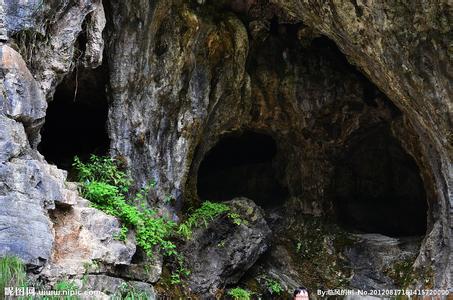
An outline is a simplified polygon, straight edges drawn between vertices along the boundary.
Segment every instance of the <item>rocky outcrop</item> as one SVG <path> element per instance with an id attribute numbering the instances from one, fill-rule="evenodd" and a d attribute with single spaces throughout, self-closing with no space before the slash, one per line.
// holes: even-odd
<path id="1" fill-rule="evenodd" d="M 227 202 L 231 209 L 231 213 L 237 214 L 236 223 L 230 217 L 223 215 L 215 219 L 205 228 L 196 229 L 191 239 L 183 247 L 182 252 L 188 267 L 191 272 L 188 281 L 190 290 L 197 294 L 213 294 L 219 289 L 229 284 L 235 284 L 266 250 L 270 242 L 270 231 L 264 219 L 263 211 L 250 200 L 245 198 L 238 198 Z"/>
<path id="2" fill-rule="evenodd" d="M 417 264 L 422 265 L 433 259 L 437 269 L 436 283 L 440 286 L 451 286 L 452 258 L 447 248 L 451 249 L 453 241 L 450 223 L 453 203 L 452 190 L 452 179 L 451 116 L 452 112 L 451 101 L 452 89 L 450 72 L 444 67 L 450 64 L 448 51 L 451 13 L 451 3 L 445 0 L 435 4 L 427 0 L 410 6 L 396 4 L 355 1 L 345 1 L 336 3 L 312 1 L 290 1 L 272 0 L 270 2 L 283 9 L 286 18 L 294 22 L 299 21 L 332 39 L 353 64 L 357 65 L 405 114 L 406 121 L 414 127 L 417 134 L 422 141 L 420 164 L 426 165 L 434 181 L 436 197 L 431 206 L 437 216 L 436 224 L 420 254 Z M 437 226 L 444 228 L 438 232 Z"/>
<path id="3" fill-rule="evenodd" d="M 136 250 L 134 238 L 133 234 L 129 234 L 125 242 L 114 239 L 120 232 L 120 224 L 117 219 L 89 206 L 90 202 L 77 196 L 76 203 L 70 206 L 53 211 L 51 214 L 55 239 L 53 245 L 52 258 L 40 274 L 45 277 L 47 281 L 56 282 L 59 278 L 78 277 L 85 274 L 100 273 L 105 273 L 108 266 L 112 266 L 129 265 Z"/>
<path id="4" fill-rule="evenodd" d="M 337 204 L 339 198 L 352 198 L 358 194 L 354 188 L 360 180 L 360 192 L 368 193 L 374 206 L 382 203 L 376 200 L 375 193 L 381 197 L 393 197 L 391 189 L 398 188 L 401 210 L 390 206 L 379 211 L 400 211 L 416 200 L 427 205 L 416 206 L 418 216 L 427 216 L 417 227 L 426 233 L 412 267 L 432 266 L 430 288 L 451 287 L 453 238 L 451 233 L 453 198 L 452 189 L 451 76 L 449 69 L 451 5 L 447 1 L 432 3 L 426 0 L 410 6 L 396 3 L 376 3 L 367 1 L 18 1 L 0 0 L 0 255 L 14 254 L 22 257 L 37 273 L 50 260 L 45 271 L 50 276 L 81 275 L 84 262 L 103 261 L 103 269 L 91 275 L 98 276 L 94 281 L 114 281 L 108 289 L 124 279 L 109 277 L 120 276 L 132 280 L 155 282 L 162 272 L 159 258 L 152 276 L 146 277 L 141 259 L 134 262 L 132 238 L 126 244 L 111 239 L 119 221 L 84 205 L 74 189 L 65 183 L 67 173 L 48 165 L 36 149 L 40 142 L 39 132 L 47 113 L 46 100 L 51 101 L 56 87 L 67 73 L 75 69 L 73 86 L 77 87 L 78 67 L 95 68 L 104 63 L 103 70 L 108 70 L 109 83 L 106 98 L 109 98 L 108 134 L 110 138 L 110 153 L 123 163 L 139 188 L 151 180 L 157 181 L 157 191 L 148 199 L 151 205 L 165 206 L 175 213 L 189 203 L 198 202 L 198 168 L 218 142 L 230 135 L 240 136 L 246 130 L 266 135 L 276 143 L 276 153 L 258 174 L 246 165 L 236 169 L 268 177 L 262 182 L 281 185 L 294 205 L 284 206 L 284 198 L 269 204 L 289 208 L 278 214 L 294 221 L 299 213 L 341 219 L 342 209 L 357 214 L 371 206 L 355 199 L 343 206 Z M 218 248 L 199 249 L 200 255 L 191 260 L 194 270 L 191 288 L 203 293 L 237 281 L 239 275 L 254 262 L 264 246 L 258 237 L 253 252 L 243 238 L 257 231 L 267 231 L 265 222 L 234 228 L 230 248 L 245 255 L 232 263 L 212 268 L 212 257 L 222 258 Z M 356 252 L 350 252 L 349 260 L 359 266 L 377 252 L 382 260 L 353 277 L 355 287 L 393 286 L 396 281 L 384 273 L 381 262 L 393 261 L 401 255 L 391 237 L 382 249 L 370 242 L 358 242 Z M 275 264 L 276 256 L 291 252 L 285 235 L 268 256 L 271 261 L 262 264 L 289 288 L 301 280 L 312 280 L 300 267 L 308 262 L 289 259 Z M 212 241 L 213 237 L 202 230 L 192 242 L 195 248 Z M 390 234 L 398 227 L 397 215 L 387 214 Z M 76 254 L 68 252 L 66 241 L 80 247 Z M 231 230 L 225 220 L 216 220 L 218 229 Z M 378 272 L 380 283 L 369 282 L 370 272 Z M 384 152 L 382 161 L 373 160 L 373 150 Z M 329 253 L 331 238 L 322 241 L 323 249 Z M 427 286 L 419 277 L 413 286 Z M 371 218 L 357 218 L 360 222 L 371 222 Z M 207 280 L 207 270 L 217 275 Z M 387 176 L 387 174 L 408 174 L 408 176 Z M 414 218 L 401 219 L 410 223 Z"/>
<path id="5" fill-rule="evenodd" d="M 348 259 L 353 270 L 353 275 L 350 283 L 351 287 L 358 288 L 373 289 L 377 290 L 382 289 L 397 288 L 410 282 L 413 270 L 411 268 L 418 252 L 420 240 L 415 238 L 398 239 L 376 234 L 365 234 L 363 235 L 356 235 L 357 243 L 346 251 L 345 255 Z M 433 280 L 425 269 L 422 278 L 427 281 Z M 401 264 L 400 268 L 397 264 Z"/>

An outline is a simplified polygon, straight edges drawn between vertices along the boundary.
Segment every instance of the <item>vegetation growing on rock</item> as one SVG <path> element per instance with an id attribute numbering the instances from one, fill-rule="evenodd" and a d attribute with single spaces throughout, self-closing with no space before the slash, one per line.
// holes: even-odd
<path id="1" fill-rule="evenodd" d="M 24 265 L 22 261 L 16 257 L 12 256 L 6 256 L 0 258 L 0 289 L 2 296 L 5 290 L 5 287 L 25 287 L 27 284 L 27 278 Z"/>
<path id="2" fill-rule="evenodd" d="M 245 289 L 238 287 L 237 287 L 229 290 L 227 294 L 233 298 L 235 300 L 247 300 L 251 299 L 252 293 L 249 291 Z"/>

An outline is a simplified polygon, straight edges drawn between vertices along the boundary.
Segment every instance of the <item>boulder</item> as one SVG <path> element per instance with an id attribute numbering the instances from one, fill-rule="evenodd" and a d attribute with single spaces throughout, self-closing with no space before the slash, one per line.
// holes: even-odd
<path id="1" fill-rule="evenodd" d="M 75 206 L 67 208 L 61 208 L 52 212 L 52 220 L 54 225 L 55 239 L 51 260 L 41 272 L 41 276 L 52 282 L 68 276 L 80 277 L 85 274 L 107 272 L 110 266 L 129 265 L 136 250 L 133 232 L 129 232 L 125 241 L 119 241 L 114 237 L 119 234 L 121 227 L 121 223 L 116 218 L 89 206 L 89 201 L 79 197 Z"/>
<path id="2" fill-rule="evenodd" d="M 231 207 L 231 211 L 240 215 L 240 224 L 236 223 L 226 214 L 217 217 L 205 227 L 194 230 L 192 238 L 184 245 L 182 252 L 184 254 L 187 265 L 191 272 L 188 282 L 190 288 L 194 293 L 203 294 L 213 294 L 217 289 L 222 288 L 226 285 L 236 283 L 241 277 L 267 249 L 270 242 L 271 232 L 265 220 L 263 211 L 252 200 L 245 198 L 237 198 L 224 203 Z"/>

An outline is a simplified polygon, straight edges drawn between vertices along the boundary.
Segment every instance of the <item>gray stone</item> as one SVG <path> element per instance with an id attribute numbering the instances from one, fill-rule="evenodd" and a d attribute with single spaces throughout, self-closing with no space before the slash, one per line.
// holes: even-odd
<path id="1" fill-rule="evenodd" d="M 231 208 L 233 212 L 239 213 L 244 222 L 239 225 L 234 224 L 231 219 L 224 215 L 216 218 L 205 228 L 194 229 L 193 236 L 183 247 L 182 252 L 184 255 L 188 268 L 191 272 L 188 281 L 191 291 L 198 294 L 214 294 L 217 290 L 229 284 L 235 284 L 248 269 L 254 264 L 261 254 L 265 252 L 270 242 L 270 236 L 271 232 L 264 219 L 262 209 L 255 205 L 253 201 L 246 198 L 236 198 L 236 199 L 226 202 Z"/>
<path id="2" fill-rule="evenodd" d="M 348 260 L 353 271 L 353 276 L 350 283 L 350 287 L 365 290 L 373 290 L 399 288 L 387 274 L 394 263 L 403 260 L 412 258 L 414 262 L 422 240 L 415 238 L 394 238 L 378 234 L 356 234 L 357 242 L 346 250 L 345 255 Z"/>
<path id="3" fill-rule="evenodd" d="M 39 130 L 43 123 L 47 107 L 47 103 L 39 86 L 28 69 L 25 62 L 19 53 L 6 45 L 0 45 L 0 71 L 2 74 L 2 83 L 0 83 L 0 112 L 14 119 L 23 123 L 29 137 L 32 146 L 36 146 L 39 141 Z"/>
<path id="4" fill-rule="evenodd" d="M 74 276 L 79 277 L 85 274 L 104 272 L 109 269 L 109 266 L 127 265 L 131 263 L 132 258 L 136 250 L 133 233 L 130 231 L 125 242 L 114 239 L 119 234 L 121 226 L 119 222 L 116 218 L 96 209 L 86 205 L 85 199 L 77 198 L 77 205 L 64 209 L 57 209 L 52 214 L 52 220 L 54 224 L 55 240 L 50 262 L 46 266 L 40 275 L 52 282 L 56 281 L 60 278 L 64 278 L 68 276 Z"/>
<path id="5" fill-rule="evenodd" d="M 0 114 L 0 127 L 3 130 L 0 130 L 0 162 L 5 162 L 11 159 L 18 156 L 24 152 L 28 148 L 28 144 L 23 126 L 19 123 Z"/>
<path id="6" fill-rule="evenodd" d="M 60 184 L 64 181 L 48 172 L 47 165 L 36 160 L 15 158 L 7 162 L 0 163 L 0 196 L 2 205 L 0 209 L 0 222 L 2 230 L 0 232 L 0 255 L 6 254 L 20 256 L 31 268 L 40 267 L 50 258 L 53 242 L 52 224 L 47 214 L 47 210 L 54 208 L 54 201 L 61 199 L 63 196 Z"/>
<path id="7" fill-rule="evenodd" d="M 88 275 L 78 284 L 83 286 L 82 289 L 100 291 L 109 296 L 110 300 L 113 296 L 113 299 L 122 299 L 122 294 L 126 295 L 129 292 L 134 292 L 136 298 L 139 294 L 143 299 L 156 299 L 156 294 L 152 285 L 141 282 L 133 281 L 128 282 L 120 278 L 103 275 Z"/>
<path id="8" fill-rule="evenodd" d="M 88 19 L 86 31 L 87 39 L 86 49 L 85 50 L 83 60 L 83 65 L 86 67 L 95 68 L 101 65 L 103 57 L 104 45 L 104 41 L 102 35 L 106 22 L 104 10 L 102 2 L 96 3 L 96 9 L 87 16 Z"/>

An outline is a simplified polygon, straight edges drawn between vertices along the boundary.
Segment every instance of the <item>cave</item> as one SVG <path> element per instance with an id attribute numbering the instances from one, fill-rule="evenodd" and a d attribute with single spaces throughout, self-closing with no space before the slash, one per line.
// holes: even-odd
<path id="1" fill-rule="evenodd" d="M 109 140 L 106 128 L 106 124 L 108 112 L 108 104 L 105 89 L 106 77 L 102 66 L 94 70 L 77 70 L 65 78 L 57 87 L 53 99 L 49 104 L 46 115 L 45 123 L 41 131 L 41 142 L 38 147 L 38 149 L 48 162 L 57 165 L 60 169 L 70 170 L 73 162 L 74 156 L 78 156 L 83 160 L 88 158 L 91 154 L 102 155 L 106 155 L 109 147 Z"/>
<path id="2" fill-rule="evenodd" d="M 248 131 L 239 134 L 235 134 L 224 136 L 220 140 L 207 154 L 201 163 L 198 173 L 197 188 L 199 198 L 203 200 L 220 201 L 230 200 L 235 197 L 243 196 L 252 199 L 259 205 L 263 207 L 271 207 L 280 204 L 287 196 L 287 189 L 280 184 L 277 178 L 275 160 L 278 151 L 276 142 L 270 135 Z"/>
<path id="3" fill-rule="evenodd" d="M 398 140 L 392 136 L 388 126 L 377 126 L 377 127 L 358 133 L 352 140 L 337 166 L 335 174 L 335 211 L 339 223 L 350 230 L 368 233 L 377 233 L 394 237 L 413 236 L 421 236 L 425 234 L 427 226 L 427 204 L 426 195 L 418 167 L 414 160 L 401 146 Z"/>

